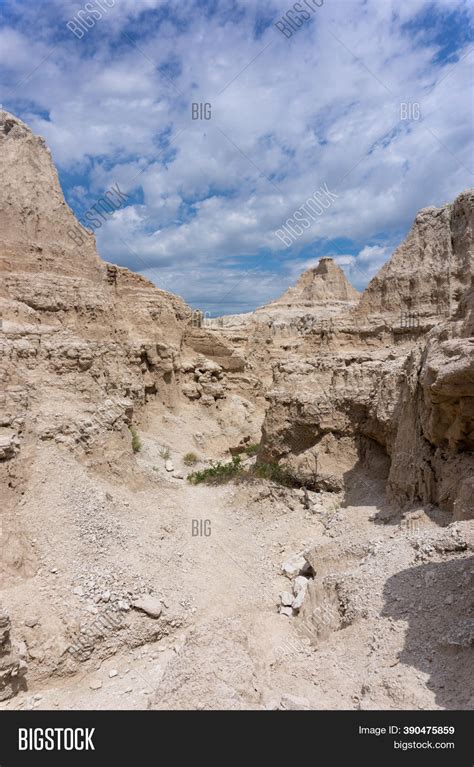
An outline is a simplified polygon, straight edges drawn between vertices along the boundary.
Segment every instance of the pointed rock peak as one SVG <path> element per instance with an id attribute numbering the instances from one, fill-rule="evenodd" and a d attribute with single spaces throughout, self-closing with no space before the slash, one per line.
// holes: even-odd
<path id="1" fill-rule="evenodd" d="M 341 269 L 337 265 L 332 257 L 324 257 L 319 260 L 318 266 L 312 268 L 316 274 L 327 274 L 332 270 L 336 272 L 340 272 L 343 273 Z"/>
<path id="2" fill-rule="evenodd" d="M 46 271 L 100 278 L 101 264 L 96 252 L 94 236 L 81 227 L 65 201 L 51 154 L 43 138 L 36 136 L 22 120 L 4 110 L 0 110 L 0 218 L 0 230 L 2 237 L 2 251 L 0 255 L 0 271 Z"/>
<path id="3" fill-rule="evenodd" d="M 278 299 L 273 304 L 292 306 L 308 306 L 338 302 L 356 302 L 360 295 L 347 279 L 343 271 L 331 257 L 322 257 L 316 266 L 311 267 L 302 273 L 295 286 L 290 288 Z"/>

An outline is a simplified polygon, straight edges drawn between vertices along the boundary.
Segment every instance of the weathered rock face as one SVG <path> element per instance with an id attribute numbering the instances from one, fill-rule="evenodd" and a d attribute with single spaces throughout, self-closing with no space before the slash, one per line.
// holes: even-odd
<path id="1" fill-rule="evenodd" d="M 283 461 L 289 471 L 308 487 L 321 490 L 342 491 L 348 486 L 363 458 L 370 461 L 373 473 L 380 478 L 388 474 L 388 451 L 396 436 L 395 413 L 403 377 L 402 366 L 404 358 L 396 358 L 385 351 L 378 354 L 359 353 L 334 355 L 323 351 L 317 358 L 303 360 L 291 358 L 274 369 L 275 388 L 268 393 L 269 404 L 263 428 L 263 446 L 261 459 L 268 462 Z"/>
<path id="2" fill-rule="evenodd" d="M 115 431 L 126 437 L 135 409 L 152 397 L 168 406 L 189 396 L 189 384 L 193 382 L 192 364 L 188 371 L 182 361 L 202 357 L 202 353 L 221 362 L 225 369 L 241 371 L 244 362 L 225 343 L 216 344 L 205 330 L 192 330 L 191 311 L 180 298 L 161 290 L 137 274 L 101 261 L 96 252 L 95 237 L 80 225 L 65 202 L 51 156 L 42 139 L 34 136 L 25 124 L 7 112 L 0 112 L 0 233 L 0 381 L 0 461 L 6 462 L 19 454 L 26 437 L 54 440 L 81 451 L 100 446 L 101 439 Z M 224 398 L 225 381 L 217 383 L 203 372 L 198 397 L 206 406 Z"/>
<path id="3" fill-rule="evenodd" d="M 291 287 L 279 298 L 262 309 L 267 309 L 277 305 L 282 305 L 287 307 L 306 306 L 312 307 L 318 304 L 329 304 L 333 305 L 339 302 L 356 302 L 359 298 L 359 293 L 349 282 L 340 267 L 329 257 L 325 257 L 319 260 L 318 265 L 305 271 L 300 277 L 294 287 Z"/>
<path id="4" fill-rule="evenodd" d="M 0 271 L 19 275 L 30 270 L 45 273 L 57 271 L 64 275 L 87 275 L 88 280 L 101 281 L 104 266 L 98 257 L 95 248 L 95 238 L 84 231 L 84 242 L 79 251 L 68 233 L 78 225 L 73 213 L 65 202 L 51 155 L 42 138 L 35 136 L 22 121 L 5 111 L 0 111 L 0 171 L 2 182 L 0 193 L 0 229 L 2 240 Z M 10 285 L 7 277 L 4 289 Z"/>
<path id="5" fill-rule="evenodd" d="M 471 492 L 474 473 L 474 337 L 464 336 L 474 304 L 472 290 L 464 298 L 459 312 L 451 322 L 444 323 L 430 331 L 425 344 L 414 350 L 405 363 L 405 381 L 401 391 L 397 437 L 394 445 L 389 481 L 390 492 L 402 504 L 420 499 L 425 502 L 432 502 L 455 513 L 455 519 L 474 518 L 474 499 Z"/>
<path id="6" fill-rule="evenodd" d="M 101 480 L 112 478 L 122 489 L 144 482 L 142 469 L 134 453 L 132 425 L 141 429 L 148 417 L 174 417 L 181 408 L 199 423 L 202 415 L 231 431 L 242 422 L 252 432 L 252 406 L 232 392 L 253 388 L 254 382 L 242 383 L 243 360 L 224 341 L 217 343 L 204 328 L 193 328 L 192 312 L 182 299 L 159 289 L 136 273 L 104 262 L 97 255 L 94 236 L 79 224 L 65 202 L 51 157 L 42 139 L 35 137 L 25 124 L 7 112 L 0 112 L 0 403 L 0 483 L 3 491 L 0 512 L 0 583 L 3 598 L 16 624 L 22 591 L 28 594 L 28 583 L 38 579 L 45 556 L 54 558 L 60 540 L 73 560 L 77 554 L 71 541 L 80 529 L 75 546 L 82 545 L 84 503 L 76 516 L 77 495 L 100 495 Z M 64 654 L 64 643 L 77 633 L 75 616 L 68 616 L 51 630 L 58 641 L 48 651 L 48 662 L 31 634 L 28 638 L 29 676 L 44 668 L 71 668 L 71 659 Z M 23 667 L 9 645 L 10 621 L 0 615 L 0 700 L 17 691 Z M 53 507 L 64 515 L 53 546 L 48 539 L 51 525 L 47 521 Z M 89 553 L 91 541 L 98 543 L 95 531 L 72 568 L 87 569 L 95 555 Z M 61 592 L 67 605 L 68 578 L 55 587 L 54 598 Z M 44 489 L 48 500 L 37 501 L 38 484 Z M 65 496 L 57 503 L 54 495 L 58 487 Z M 102 500 L 91 515 L 95 522 Z M 40 598 L 45 615 L 49 606 Z M 16 594 L 7 591 L 13 583 Z M 111 521 L 103 522 L 109 531 Z"/>
<path id="7" fill-rule="evenodd" d="M 394 314 L 402 312 L 414 313 L 419 317 L 435 317 L 439 321 L 453 314 L 461 297 L 469 287 L 474 270 L 474 190 L 467 190 L 458 196 L 454 202 L 441 208 L 426 208 L 419 212 L 405 241 L 396 249 L 391 258 L 372 280 L 362 296 L 359 311 L 364 314 Z"/>
<path id="8" fill-rule="evenodd" d="M 314 331 L 307 336 L 304 344 L 273 365 L 273 386 L 268 393 L 269 406 L 264 423 L 261 461 L 281 461 L 298 480 L 315 489 L 342 491 L 348 489 L 362 465 L 373 475 L 386 480 L 390 496 L 404 507 L 415 502 L 434 503 L 454 513 L 457 519 L 473 517 L 472 480 L 474 473 L 474 383 L 473 290 L 471 284 L 474 261 L 472 237 L 473 191 L 461 194 L 454 203 L 440 210 L 426 209 L 419 214 L 410 235 L 367 288 L 356 310 L 334 322 L 329 335 Z M 430 318 L 427 323 L 400 328 L 396 318 L 400 311 L 416 312 Z M 459 306 L 450 318 L 443 317 L 440 307 L 450 307 Z"/>

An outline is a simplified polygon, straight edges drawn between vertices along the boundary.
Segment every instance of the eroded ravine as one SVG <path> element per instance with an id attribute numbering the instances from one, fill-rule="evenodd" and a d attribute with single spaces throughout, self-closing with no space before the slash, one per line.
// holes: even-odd
<path id="1" fill-rule="evenodd" d="M 0 475 L 2 482 L 1 535 L 0 698 L 4 707 L 206 707 L 465 708 L 472 705 L 473 681 L 469 665 L 472 625 L 468 621 L 472 570 L 474 390 L 473 191 L 468 189 L 444 207 L 421 210 L 407 238 L 360 297 L 333 258 L 325 257 L 279 299 L 254 312 L 203 323 L 202 314 L 138 275 L 99 259 L 92 234 L 83 231 L 65 203 L 52 160 L 41 139 L 16 117 L 1 112 L 0 368 Z M 260 472 L 274 479 L 242 478 L 219 486 L 187 483 L 185 455 L 193 451 L 200 471 L 255 445 Z M 304 552 L 303 561 L 286 577 L 281 564 Z M 39 224 L 30 232 L 23 225 L 25 215 Z"/>

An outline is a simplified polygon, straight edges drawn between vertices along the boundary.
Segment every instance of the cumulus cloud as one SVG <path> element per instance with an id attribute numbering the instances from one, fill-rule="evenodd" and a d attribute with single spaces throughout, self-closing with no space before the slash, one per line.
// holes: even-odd
<path id="1" fill-rule="evenodd" d="M 348 276 L 362 288 L 406 232 L 419 207 L 442 204 L 472 184 L 472 125 L 468 98 L 471 59 L 465 30 L 472 21 L 472 7 L 463 0 L 415 0 L 402 4 L 387 0 L 327 1 L 289 40 L 273 26 L 282 13 L 280 2 L 223 1 L 208 6 L 188 0 L 178 3 L 120 0 L 79 40 L 65 26 L 82 4 L 55 0 L 37 6 L 17 0 L 5 3 L 0 31 L 1 101 L 45 137 L 59 166 L 67 198 L 78 214 L 104 190 L 118 181 L 131 199 L 98 233 L 99 250 L 105 258 L 138 269 L 198 306 L 206 302 L 226 312 L 230 303 L 219 290 L 231 291 L 233 306 L 255 306 L 280 293 L 302 264 L 314 261 L 322 254 L 347 259 Z M 323 183 L 338 196 L 288 247 L 274 234 Z M 191 102 L 211 103 L 210 120 L 191 120 Z M 257 267 L 260 279 L 248 279 L 247 272 Z M 415 119 L 403 119 L 403 103 Z"/>

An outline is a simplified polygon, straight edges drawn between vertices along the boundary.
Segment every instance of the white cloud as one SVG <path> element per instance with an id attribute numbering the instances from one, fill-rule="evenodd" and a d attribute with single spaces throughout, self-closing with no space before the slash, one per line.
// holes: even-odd
<path id="1" fill-rule="evenodd" d="M 472 140 L 468 93 L 471 60 L 465 47 L 458 51 L 459 62 L 434 63 L 438 48 L 422 29 L 409 33 L 404 25 L 431 6 L 433 20 L 442 9 L 471 13 L 468 2 L 413 0 L 408 4 L 385 0 L 327 1 L 289 41 L 271 25 L 258 39 L 253 33 L 257 9 L 277 20 L 283 11 L 279 2 L 240 2 L 238 21 L 231 2 L 221 2 L 218 18 L 189 0 L 172 5 L 154 0 L 122 0 L 80 41 L 65 32 L 65 22 L 82 4 L 53 0 L 42 13 L 43 31 L 39 37 L 33 7 L 27 6 L 25 25 L 7 20 L 0 32 L 0 64 L 13 84 L 39 63 L 39 69 L 5 103 L 6 108 L 19 108 L 35 131 L 45 136 L 61 169 L 78 174 L 70 200 L 85 202 L 84 185 L 92 197 L 115 182 L 136 198 L 97 233 L 102 256 L 138 268 L 165 270 L 170 286 L 188 297 L 207 298 L 210 285 L 245 274 L 245 258 L 266 249 L 279 255 L 279 279 L 293 279 L 297 265 L 308 261 L 307 248 L 314 242 L 315 261 L 323 243 L 339 236 L 356 244 L 359 287 L 389 255 L 395 235 L 406 232 L 419 207 L 446 202 L 472 183 L 471 166 Z M 339 195 L 329 209 L 310 226 L 288 251 L 273 233 L 324 182 Z M 213 116 L 209 122 L 190 120 L 191 101 L 210 101 Z M 420 102 L 421 121 L 400 121 L 400 102 Z M 255 282 L 246 288 L 247 301 L 258 303 L 263 290 Z M 56 51 L 41 64 L 53 43 L 59 28 L 63 31 Z M 156 11 L 153 17 L 139 16 L 144 11 Z M 129 34 L 139 47 L 132 45 L 122 32 Z"/>

